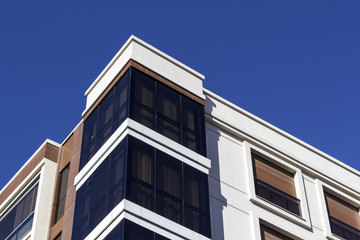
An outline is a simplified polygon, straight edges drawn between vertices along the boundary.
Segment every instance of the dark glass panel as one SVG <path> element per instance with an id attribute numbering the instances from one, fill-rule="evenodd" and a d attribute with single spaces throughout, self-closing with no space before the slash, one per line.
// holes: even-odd
<path id="1" fill-rule="evenodd" d="M 79 170 L 81 170 L 90 159 L 103 144 L 128 116 L 128 105 L 129 79 L 130 71 L 128 71 L 110 91 L 84 123 L 81 157 Z"/>
<path id="2" fill-rule="evenodd" d="M 157 151 L 156 166 L 156 180 L 157 188 L 177 198 L 182 198 L 182 183 L 181 185 L 182 173 L 181 162 L 166 154 L 160 151 Z"/>
<path id="3" fill-rule="evenodd" d="M 112 118 L 114 113 L 114 97 L 115 93 L 114 91 L 110 91 L 103 101 L 101 103 L 99 106 L 99 130 L 100 130 L 106 126 Z"/>
<path id="4" fill-rule="evenodd" d="M 88 235 L 93 229 L 124 197 L 124 184 L 125 176 L 124 178 L 126 153 L 126 144 L 127 138 L 125 138 L 101 164 L 81 187 L 77 190 L 75 211 L 74 218 L 74 225 L 72 239 L 82 239 Z"/>
<path id="5" fill-rule="evenodd" d="M 87 119 L 84 123 L 83 137 L 82 144 L 82 149 L 86 149 L 88 146 L 94 139 L 98 130 L 97 131 L 98 119 L 98 107 Z"/>
<path id="6" fill-rule="evenodd" d="M 133 116 L 132 118 L 136 121 L 151 129 L 154 129 L 155 123 L 155 117 L 154 112 L 153 110 L 141 105 L 137 103 L 134 103 L 133 112 Z"/>
<path id="7" fill-rule="evenodd" d="M 208 198 L 208 184 L 207 175 L 189 166 L 184 164 L 184 189 L 185 199 L 184 197 L 185 202 L 195 207 L 208 212 L 209 207 Z"/>
<path id="8" fill-rule="evenodd" d="M 162 115 L 176 122 L 180 122 L 180 94 L 158 82 L 157 87 L 156 103 L 157 105 L 157 113 Z"/>
<path id="9" fill-rule="evenodd" d="M 123 240 L 124 221 L 121 221 L 111 232 L 104 240 Z"/>
<path id="10" fill-rule="evenodd" d="M 153 185 L 154 183 L 154 148 L 132 137 L 129 137 L 129 154 L 128 171 L 128 175 L 141 181 L 148 184 Z"/>
<path id="11" fill-rule="evenodd" d="M 125 221 L 124 228 L 124 240 L 152 240 L 153 238 L 154 233 L 153 232 L 138 225 L 130 221 Z"/>
<path id="12" fill-rule="evenodd" d="M 181 200 L 173 197 L 160 191 L 156 191 L 156 212 L 161 215 L 169 219 L 178 223 L 182 224 L 182 204 Z"/>
<path id="13" fill-rule="evenodd" d="M 127 71 L 115 87 L 114 106 L 114 112 L 115 114 L 120 110 L 126 105 L 127 105 L 128 99 L 129 87 L 130 71 L 131 70 Z"/>
<path id="14" fill-rule="evenodd" d="M 189 228 L 206 236 L 209 236 L 210 232 L 210 228 L 209 217 L 203 212 L 197 210 L 193 208 L 185 206 L 184 212 L 185 216 L 185 225 L 188 229 Z"/>
<path id="15" fill-rule="evenodd" d="M 109 178 L 108 183 L 108 193 L 107 206 L 108 212 L 114 208 L 124 197 L 124 180 L 125 170 L 126 148 L 126 144 L 127 143 L 123 142 L 111 153 L 110 160 Z"/>
<path id="16" fill-rule="evenodd" d="M 153 210 L 154 206 L 154 187 L 151 185 L 140 182 L 135 179 L 128 179 L 127 181 L 126 198 L 135 203 L 150 210 Z"/>
<path id="17" fill-rule="evenodd" d="M 203 106 L 183 96 L 182 99 L 182 123 L 184 127 L 195 132 L 202 135 L 202 131 L 201 127 L 203 118 Z"/>
<path id="18" fill-rule="evenodd" d="M 180 144 L 180 125 L 177 123 L 160 115 L 158 115 L 157 118 L 157 132 L 171 139 L 176 142 L 179 142 Z"/>
<path id="19" fill-rule="evenodd" d="M 200 150 L 198 149 L 201 149 L 201 143 L 198 143 L 197 140 L 198 137 L 192 132 L 185 129 L 183 129 L 183 145 L 188 148 L 194 151 L 199 153 Z"/>
<path id="20" fill-rule="evenodd" d="M 106 196 L 103 196 L 97 203 L 97 205 L 93 206 L 91 209 L 90 214 L 89 225 L 89 229 L 94 229 L 101 221 L 106 215 Z"/>
<path id="21" fill-rule="evenodd" d="M 90 189 L 90 209 L 94 209 L 107 193 L 108 172 L 109 166 L 109 161 L 104 161 L 96 170 L 91 176 L 89 179 L 90 181 L 89 185 L 91 186 Z"/>
<path id="22" fill-rule="evenodd" d="M 58 193 L 57 206 L 55 218 L 55 223 L 63 216 L 64 212 L 65 203 L 66 197 L 67 188 L 69 169 L 69 165 L 67 165 L 62 171 L 60 174 L 59 189 Z"/>
<path id="23" fill-rule="evenodd" d="M 143 105 L 149 108 L 150 109 L 154 109 L 155 93 L 155 83 L 151 78 L 146 75 L 135 69 L 132 69 L 132 75 L 133 73 L 132 80 L 133 78 L 132 85 L 132 90 L 134 95 L 133 97 L 134 101 Z"/>
<path id="24" fill-rule="evenodd" d="M 155 234 L 155 240 L 169 240 L 169 239 L 165 237 L 158 234 Z"/>

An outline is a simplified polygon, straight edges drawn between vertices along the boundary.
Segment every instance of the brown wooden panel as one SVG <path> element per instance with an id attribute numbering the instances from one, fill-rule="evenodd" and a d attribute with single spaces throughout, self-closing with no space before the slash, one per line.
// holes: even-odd
<path id="1" fill-rule="evenodd" d="M 277 188 L 286 193 L 294 197 L 296 197 L 295 185 L 294 183 L 293 174 L 292 174 L 281 168 L 260 157 L 255 154 L 252 154 L 255 170 L 255 174 L 256 178 L 260 179 L 260 180 L 265 182 L 276 188 Z"/>
<path id="2" fill-rule="evenodd" d="M 157 80 L 158 81 L 164 84 L 178 92 L 186 96 L 204 106 L 205 104 L 205 100 L 193 94 L 179 86 L 175 84 L 169 80 L 161 76 L 140 64 L 133 60 L 129 60 L 127 64 L 120 71 L 113 81 L 112 81 L 104 92 L 92 105 L 83 117 L 84 122 L 91 114 L 99 104 L 106 96 L 108 92 L 112 89 L 124 74 L 130 67 L 133 67 Z"/>
<path id="3" fill-rule="evenodd" d="M 46 157 L 51 160 L 55 162 L 57 161 L 57 155 L 59 151 L 59 148 L 49 143 L 46 143 L 29 161 L 22 169 L 18 174 L 3 190 L 0 195 L 0 205 L 4 202 L 7 197 L 18 187 L 21 183 L 31 172 L 40 162 L 44 157 Z"/>
<path id="4" fill-rule="evenodd" d="M 292 240 L 292 239 L 270 228 L 261 224 L 260 227 L 261 232 L 261 236 L 262 240 Z"/>
<path id="5" fill-rule="evenodd" d="M 59 147 L 53 145 L 49 143 L 46 143 L 45 154 L 45 158 L 46 158 L 54 162 L 57 162 L 58 159 Z"/>
<path id="6" fill-rule="evenodd" d="M 329 215 L 333 217 L 358 229 L 360 229 L 360 222 L 359 209 L 330 194 L 325 192 L 325 196 L 327 204 L 328 210 Z"/>
<path id="7" fill-rule="evenodd" d="M 54 239 L 61 231 L 63 224 L 63 218 L 61 218 L 51 229 L 50 236 L 50 240 Z"/>
<path id="8" fill-rule="evenodd" d="M 59 162 L 59 173 L 65 167 L 69 164 L 69 173 L 65 204 L 64 213 L 63 217 L 52 227 L 51 232 L 51 239 L 56 237 L 58 233 L 62 232 L 62 239 L 71 239 L 74 210 L 75 203 L 76 191 L 74 184 L 74 179 L 78 172 L 80 159 L 82 135 L 83 127 L 82 121 L 63 145 L 61 149 L 61 156 Z M 60 220 L 62 222 L 59 224 Z"/>

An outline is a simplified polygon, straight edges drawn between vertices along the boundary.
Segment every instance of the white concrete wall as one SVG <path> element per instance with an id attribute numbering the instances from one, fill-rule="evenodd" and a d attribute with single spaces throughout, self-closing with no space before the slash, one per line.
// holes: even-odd
<path id="1" fill-rule="evenodd" d="M 323 190 L 330 191 L 356 207 L 360 207 L 360 173 L 335 159 L 256 117 L 210 92 L 205 89 L 206 101 L 205 111 L 206 119 L 206 133 L 208 157 L 211 161 L 211 168 L 209 174 L 209 186 L 212 229 L 213 239 L 261 239 L 260 232 L 260 222 L 294 239 L 339 239 L 331 233 Z M 295 174 L 294 179 L 297 197 L 300 201 L 301 209 L 301 216 L 296 216 L 256 196 L 254 186 L 251 153 L 252 149 L 269 157 L 276 164 Z"/>
<path id="2" fill-rule="evenodd" d="M 37 240 L 38 239 L 48 239 L 49 235 L 50 226 L 51 220 L 52 207 L 54 191 L 56 182 L 57 164 L 45 158 L 41 161 L 44 163 L 41 170 L 40 175 L 37 198 L 34 217 L 33 224 L 32 233 L 31 239 Z"/>

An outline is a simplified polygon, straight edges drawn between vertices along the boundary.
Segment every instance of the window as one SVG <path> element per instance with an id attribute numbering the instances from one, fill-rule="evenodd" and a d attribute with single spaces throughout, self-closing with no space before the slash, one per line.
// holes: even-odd
<path id="1" fill-rule="evenodd" d="M 58 187 L 57 204 L 55 216 L 55 223 L 60 219 L 61 219 L 64 214 L 65 203 L 66 197 L 67 188 L 69 171 L 69 163 L 61 172 L 59 177 L 60 177 L 59 185 Z"/>
<path id="2" fill-rule="evenodd" d="M 264 225 L 260 224 L 261 238 L 263 240 L 292 240 L 292 239 L 270 228 Z"/>
<path id="3" fill-rule="evenodd" d="M 86 120 L 84 124 L 80 165 L 79 170 L 81 170 L 89 160 L 128 116 L 128 98 L 130 71 L 127 71 L 121 78 L 118 83 L 114 86 Z"/>
<path id="4" fill-rule="evenodd" d="M 74 225 L 72 239 L 84 239 L 98 224 L 124 197 L 124 183 L 126 151 L 126 140 L 123 140 L 95 171 L 76 193 L 76 200 L 74 218 Z"/>
<path id="5" fill-rule="evenodd" d="M 139 205 L 155 212 L 169 219 L 187 227 L 205 236 L 210 237 L 209 197 L 208 188 L 208 180 L 207 175 L 162 152 L 130 136 L 128 137 L 129 145 L 129 154 L 127 174 L 127 183 L 126 198 Z"/>
<path id="6" fill-rule="evenodd" d="M 204 109 L 202 105 L 179 93 L 138 70 L 134 68 L 130 68 L 113 88 L 109 91 L 105 97 L 85 121 L 84 125 L 80 165 L 79 170 L 81 170 L 90 159 L 128 116 L 132 119 L 157 132 L 165 136 L 202 155 L 206 154 Z"/>
<path id="7" fill-rule="evenodd" d="M 23 197 L 18 200 L 10 210 L 5 215 L 5 216 L 0 219 L 0 239 L 6 239 L 17 240 L 22 238 L 32 227 L 32 225 L 37 196 L 38 184 L 36 184 L 27 191 Z"/>
<path id="8" fill-rule="evenodd" d="M 257 155 L 253 153 L 252 154 L 253 163 L 255 188 L 256 195 L 269 201 L 297 215 L 300 215 L 300 211 L 299 206 L 300 200 L 296 199 L 296 194 L 293 174 L 292 174 Z"/>
<path id="9" fill-rule="evenodd" d="M 136 69 L 132 69 L 131 80 L 131 91 L 130 118 L 148 127 L 198 153 L 204 155 L 206 154 L 205 141 L 204 111 L 203 106 L 159 82 Z"/>
<path id="10" fill-rule="evenodd" d="M 331 229 L 332 233 L 345 239 L 350 240 L 355 240 L 360 239 L 360 220 L 359 209 L 336 197 L 326 192 L 324 194 L 325 196 Z"/>
<path id="11" fill-rule="evenodd" d="M 115 228 L 105 239 L 106 240 L 168 240 L 168 238 L 166 238 L 158 234 L 140 226 L 132 222 L 127 220 L 122 220 Z"/>
<path id="12" fill-rule="evenodd" d="M 163 152 L 131 136 L 127 136 L 100 165 L 83 185 L 77 190 L 76 199 L 73 234 L 72 239 L 84 239 L 100 222 L 121 200 L 125 198 L 164 217 L 180 224 L 201 234 L 210 237 L 209 195 L 208 190 L 208 176 Z"/>

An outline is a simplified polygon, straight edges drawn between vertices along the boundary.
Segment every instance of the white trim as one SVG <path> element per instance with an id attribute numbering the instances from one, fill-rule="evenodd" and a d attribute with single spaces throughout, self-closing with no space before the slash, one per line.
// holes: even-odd
<path id="1" fill-rule="evenodd" d="M 98 167 L 125 137 L 126 135 L 130 135 L 148 144 L 193 167 L 207 174 L 208 176 L 211 165 L 211 161 L 203 156 L 160 134 L 140 124 L 133 120 L 128 118 L 120 126 L 95 154 L 89 161 L 80 171 L 74 179 L 74 183 L 77 191 Z"/>
<path id="2" fill-rule="evenodd" d="M 142 207 L 128 200 L 124 199 L 88 234 L 85 240 L 104 239 L 123 219 L 127 219 L 135 223 L 152 231 L 170 239 L 178 240 L 182 239 L 197 240 L 210 240 L 210 239 L 181 225 L 170 220 L 152 211 Z"/>
<path id="3" fill-rule="evenodd" d="M 360 171 L 357 170 L 351 167 L 336 159 L 314 147 L 297 138 L 282 130 L 265 121 L 241 108 L 230 102 L 210 91 L 204 88 L 203 90 L 205 96 L 209 96 L 217 100 L 226 106 L 242 115 L 243 115 L 256 122 L 277 133 L 285 137 L 291 141 L 296 143 L 322 157 L 325 158 L 330 161 L 352 173 L 360 177 Z M 208 113 L 211 117 L 216 118 L 215 116 L 214 116 L 210 113 Z"/>
<path id="4" fill-rule="evenodd" d="M 131 35 L 124 45 L 121 48 L 112 59 L 109 63 L 100 74 L 87 90 L 86 89 L 85 96 L 87 96 L 92 91 L 102 78 L 109 70 L 114 64 L 116 61 L 129 46 L 132 42 L 135 42 L 151 51 L 152 52 L 156 54 L 174 64 L 178 67 L 188 72 L 198 78 L 202 80 L 206 78 L 201 74 L 182 63 L 150 45 L 133 35 Z"/>
<path id="5" fill-rule="evenodd" d="M 305 188 L 302 176 L 302 171 L 299 169 L 279 158 L 275 156 L 270 154 L 264 150 L 244 141 L 243 143 L 244 149 L 245 159 L 247 171 L 247 182 L 248 186 L 249 200 L 255 204 L 260 206 L 303 227 L 311 230 L 311 225 L 307 200 L 305 190 Z M 301 216 L 295 215 L 276 205 L 257 196 L 255 192 L 255 187 L 253 171 L 253 167 L 251 153 L 251 148 L 265 156 L 269 159 L 275 164 L 288 171 L 294 174 L 294 181 L 297 197 L 300 201 L 300 212 Z"/>
<path id="6" fill-rule="evenodd" d="M 42 166 L 46 163 L 42 160 L 29 174 L 6 199 L 0 206 L 0 212 L 1 212 L 0 216 L 5 212 L 7 212 L 9 207 L 10 207 L 17 201 L 18 197 L 22 195 L 27 187 L 32 184 L 39 179 L 36 179 L 39 177 Z"/>
<path id="7" fill-rule="evenodd" d="M 0 193 L 1 194 L 6 187 L 13 181 L 27 165 L 38 152 L 48 143 L 59 148 L 62 146 L 58 143 L 49 139 L 46 139 L 36 151 L 32 155 L 25 163 L 17 172 L 7 183 L 1 190 Z M 1 208 L 2 204 L 0 207 L 0 212 L 1 210 Z"/>

